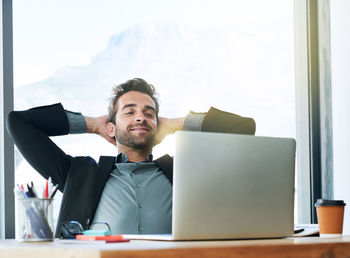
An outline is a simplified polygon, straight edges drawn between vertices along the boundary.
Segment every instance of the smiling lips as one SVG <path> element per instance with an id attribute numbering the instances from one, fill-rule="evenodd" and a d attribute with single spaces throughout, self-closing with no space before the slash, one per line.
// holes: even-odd
<path id="1" fill-rule="evenodd" d="M 151 130 L 149 129 L 151 128 L 143 126 L 139 127 L 141 126 L 138 126 L 130 128 L 130 131 L 137 131 L 142 132 L 147 131 L 147 132 Z"/>

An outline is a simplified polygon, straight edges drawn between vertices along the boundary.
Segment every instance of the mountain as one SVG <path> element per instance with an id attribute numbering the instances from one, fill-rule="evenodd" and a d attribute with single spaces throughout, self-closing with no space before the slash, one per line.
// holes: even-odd
<path id="1" fill-rule="evenodd" d="M 293 31 L 286 33 L 286 24 L 269 24 L 208 28 L 198 28 L 170 23 L 149 23 L 132 27 L 111 37 L 104 51 L 92 58 L 89 66 L 63 67 L 45 80 L 17 88 L 15 95 L 16 110 L 58 102 L 62 102 L 65 108 L 74 111 L 79 111 L 86 115 L 95 116 L 107 113 L 107 99 L 110 97 L 112 86 L 136 77 L 141 77 L 155 86 L 160 96 L 160 114 L 168 117 L 183 116 L 190 110 L 205 111 L 212 106 L 242 115 L 253 117 L 257 123 L 257 135 L 291 136 L 295 135 L 294 108 L 294 96 Z M 101 141 L 97 136 L 88 144 L 92 137 L 74 136 L 57 141 L 71 146 L 82 139 L 87 143 L 82 147 L 64 147 L 75 155 L 79 153 L 85 154 L 85 150 Z M 102 151 L 98 148 L 90 148 L 96 157 Z M 274 122 L 279 120 L 279 126 Z M 107 149 L 104 144 L 102 149 Z"/>

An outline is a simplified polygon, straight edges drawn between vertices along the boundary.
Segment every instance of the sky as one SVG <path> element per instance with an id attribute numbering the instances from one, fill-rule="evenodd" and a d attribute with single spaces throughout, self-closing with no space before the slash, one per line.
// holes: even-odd
<path id="1" fill-rule="evenodd" d="M 220 24 L 249 24 L 263 19 L 264 21 L 278 17 L 282 19 L 289 19 L 292 14 L 293 0 L 247 0 L 243 1 L 231 0 L 151 0 L 147 1 L 137 0 L 98 0 L 13 0 L 14 66 L 14 86 L 18 87 L 45 79 L 61 67 L 66 66 L 86 65 L 90 63 L 90 59 L 98 54 L 106 47 L 111 36 L 136 24 L 154 21 L 167 21 L 188 24 L 201 27 L 214 27 Z"/>

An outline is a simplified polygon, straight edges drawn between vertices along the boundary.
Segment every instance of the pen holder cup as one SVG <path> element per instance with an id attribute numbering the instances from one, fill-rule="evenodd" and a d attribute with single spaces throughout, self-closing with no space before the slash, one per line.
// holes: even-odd
<path id="1" fill-rule="evenodd" d="M 23 241 L 52 241 L 54 238 L 54 232 L 53 207 L 53 200 L 46 198 L 21 198 L 17 200 L 17 209 L 16 234 L 16 239 Z"/>

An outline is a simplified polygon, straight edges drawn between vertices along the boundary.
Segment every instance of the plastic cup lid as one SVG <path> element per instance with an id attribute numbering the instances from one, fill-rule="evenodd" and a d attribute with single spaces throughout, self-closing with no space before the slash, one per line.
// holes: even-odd
<path id="1" fill-rule="evenodd" d="M 315 202 L 315 207 L 320 206 L 344 206 L 346 205 L 343 200 L 332 200 L 318 199 L 316 203 Z"/>

